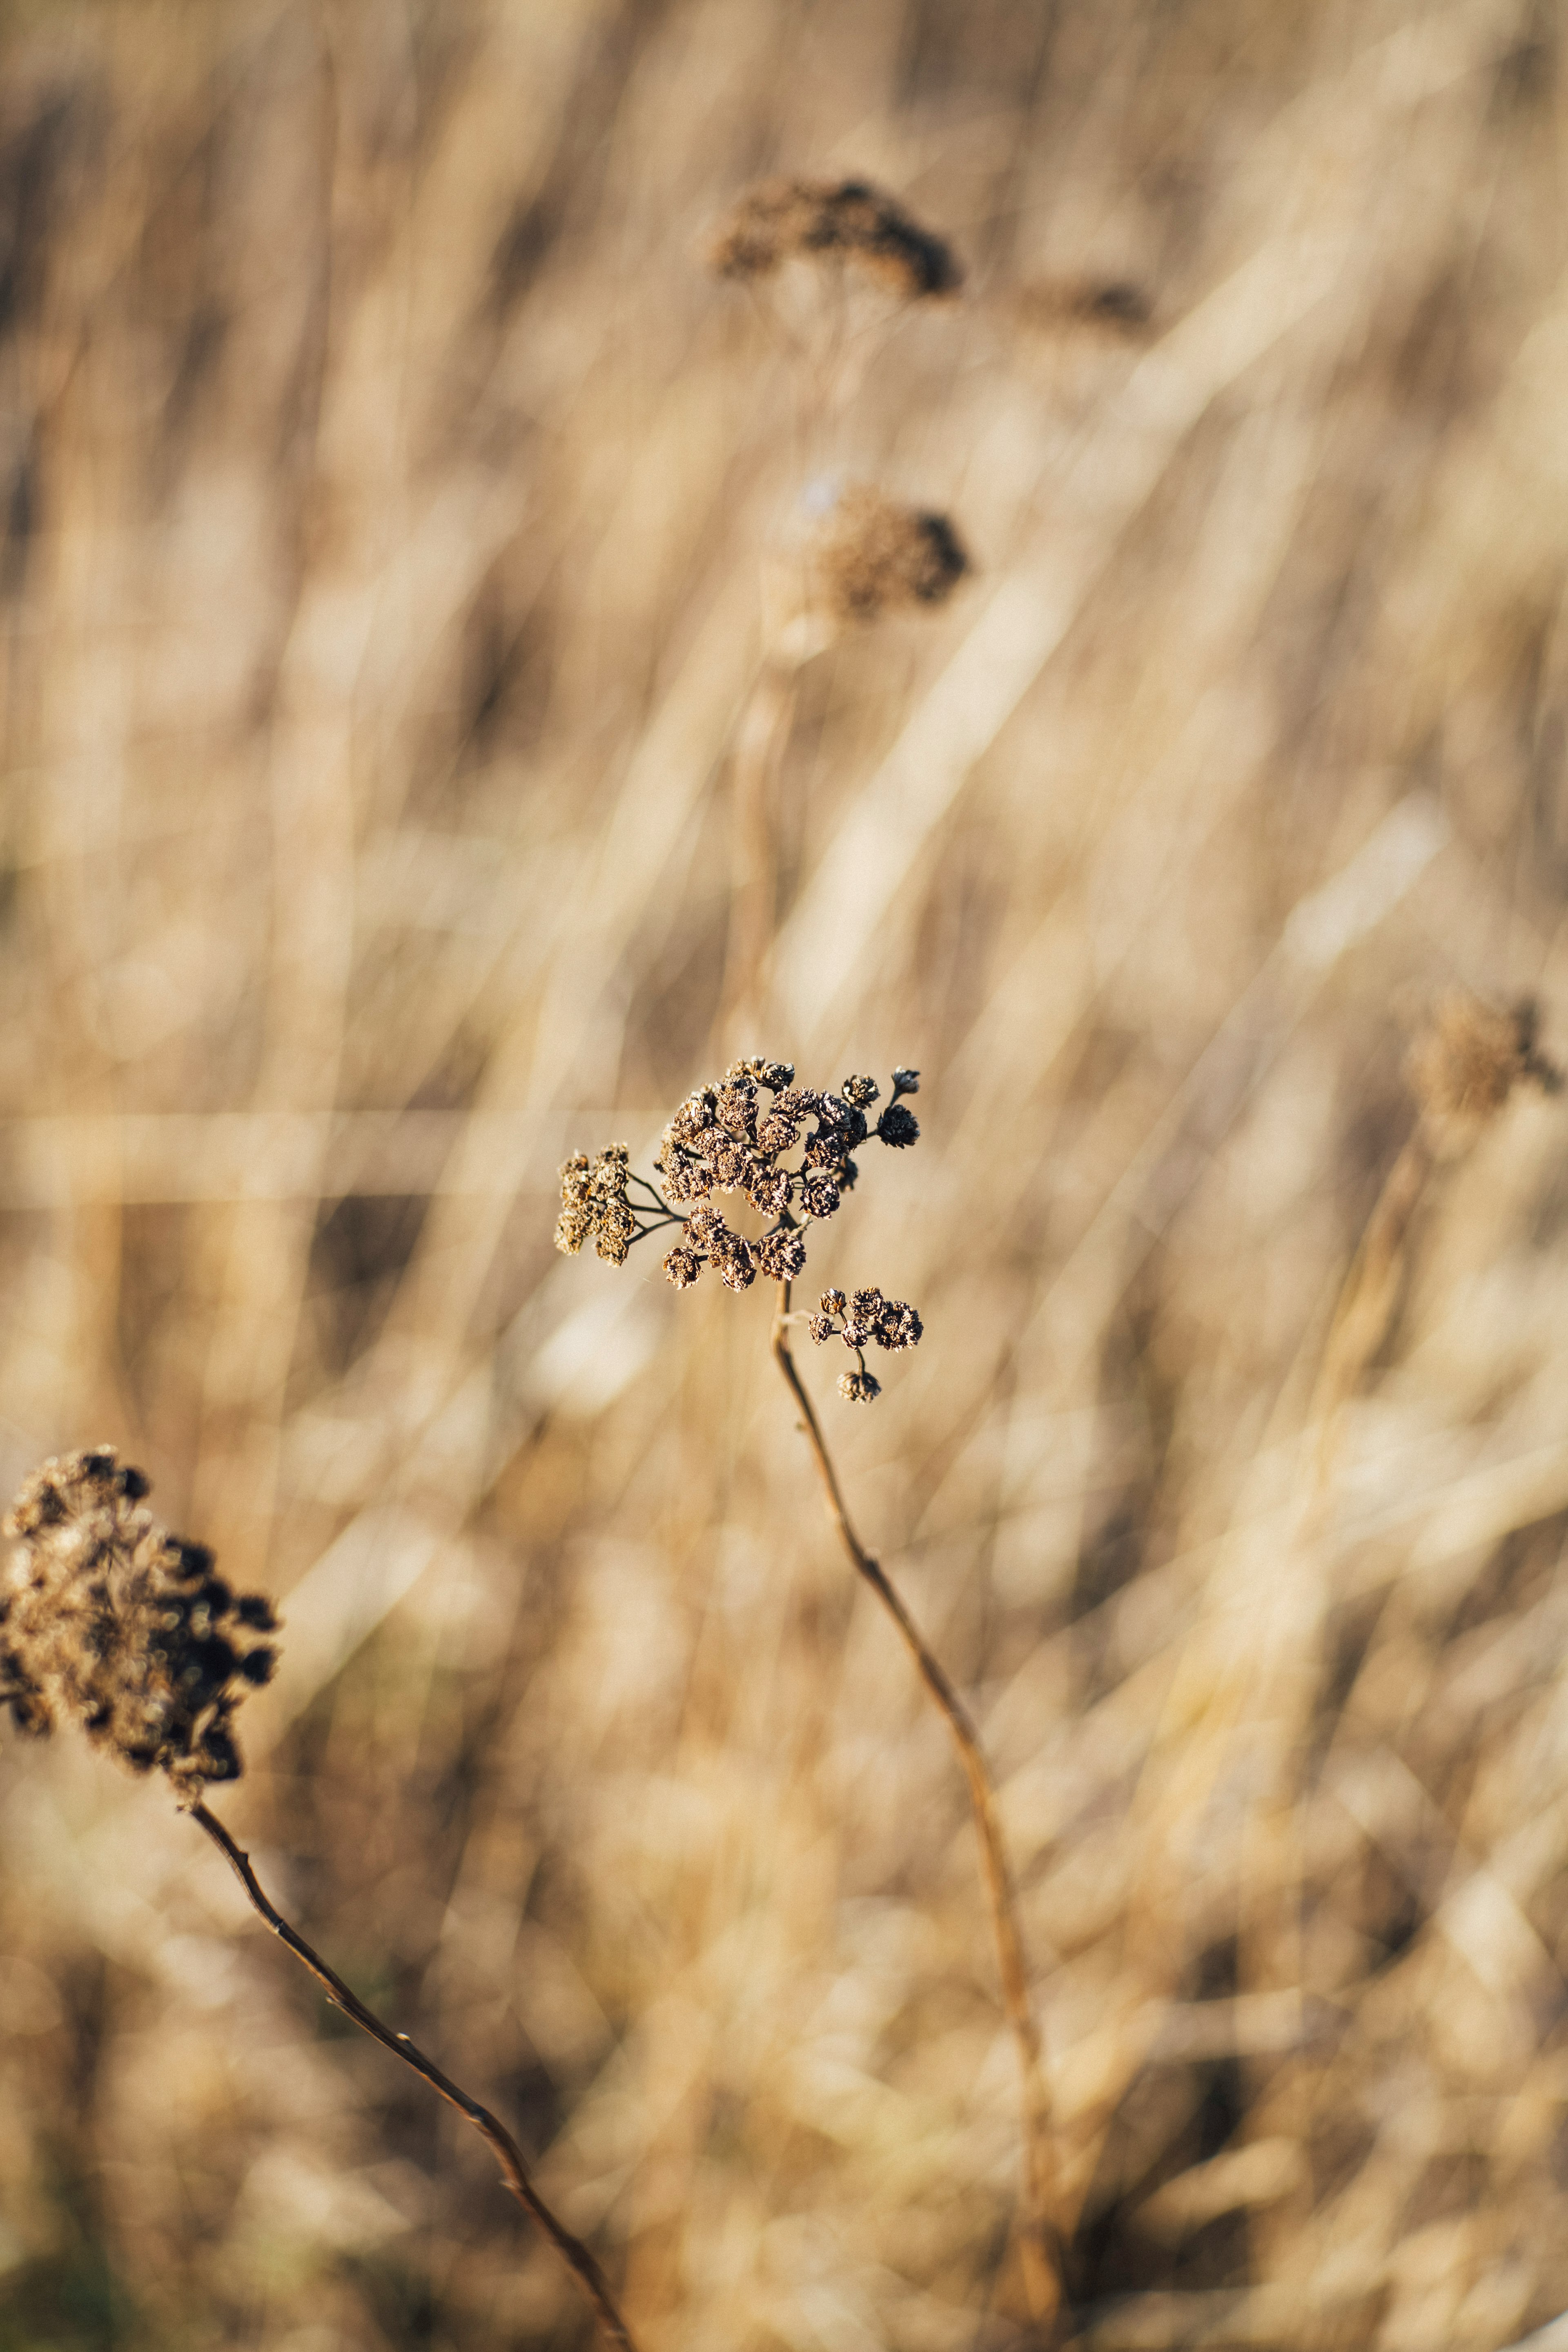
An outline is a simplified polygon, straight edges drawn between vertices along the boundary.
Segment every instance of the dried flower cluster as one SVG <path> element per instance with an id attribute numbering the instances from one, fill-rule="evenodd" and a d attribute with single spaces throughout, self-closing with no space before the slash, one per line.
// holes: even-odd
<path id="1" fill-rule="evenodd" d="M 185 1804 L 199 1802 L 205 1783 L 237 1779 L 243 1768 L 230 1726 L 237 1704 L 274 1672 L 277 1652 L 261 1639 L 277 1626 L 271 1604 L 259 1594 L 236 1595 L 215 1573 L 211 1551 L 169 1534 L 140 1503 L 149 1490 L 145 1477 L 104 1446 L 48 1460 L 26 1482 L 4 1524 L 16 1546 L 8 1591 L 0 1600 L 0 1696 L 23 1731 L 44 1736 L 62 1720 L 75 1720 L 134 1771 L 167 1771 Z"/>
<path id="2" fill-rule="evenodd" d="M 921 226 L 891 196 L 865 181 L 851 179 L 835 182 L 781 177 L 760 183 L 744 192 L 716 230 L 708 247 L 709 264 L 718 276 L 747 281 L 767 278 L 791 259 L 837 261 L 858 268 L 900 299 L 913 300 L 951 294 L 963 283 L 963 268 L 943 240 Z"/>
<path id="3" fill-rule="evenodd" d="M 865 1368 L 864 1349 L 873 1343 L 887 1352 L 898 1352 L 919 1345 L 923 1328 L 919 1312 L 905 1302 L 888 1299 L 874 1286 L 847 1295 L 834 1287 L 822 1293 L 818 1312 L 808 1318 L 808 1330 L 818 1346 L 837 1337 L 858 1356 L 858 1370 L 840 1375 L 837 1390 L 849 1402 L 871 1402 L 880 1393 L 880 1382 Z"/>
<path id="4" fill-rule="evenodd" d="M 1414 1043 L 1406 1061 L 1406 1075 L 1421 1108 L 1426 1137 L 1440 1158 L 1454 1158 L 1469 1149 L 1521 1083 L 1531 1083 L 1547 1092 L 1555 1092 L 1562 1084 L 1561 1075 L 1538 1049 L 1538 1009 L 1529 1003 L 1504 1013 L 1463 990 L 1456 990 L 1440 1003 L 1430 1024 Z"/>
<path id="5" fill-rule="evenodd" d="M 969 557 L 951 521 L 942 514 L 902 505 L 867 485 L 847 487 L 806 538 L 805 551 L 808 599 L 839 624 L 872 622 L 889 609 L 917 604 L 932 605 L 944 602 L 970 568 Z"/>
<path id="6" fill-rule="evenodd" d="M 631 1173 L 626 1147 L 612 1146 L 592 1160 L 578 1153 L 561 1169 L 563 1206 L 555 1234 L 558 1248 L 575 1255 L 591 1236 L 600 1255 L 619 1265 L 635 1242 L 668 1225 L 681 1229 L 663 1261 L 667 1277 L 677 1288 L 689 1288 L 710 1265 L 731 1290 L 745 1291 L 759 1276 L 792 1282 L 805 1268 L 807 1226 L 833 1216 L 860 1172 L 852 1153 L 872 1140 L 902 1150 L 918 1140 L 919 1124 L 902 1098 L 918 1091 L 919 1072 L 900 1067 L 892 1073 L 889 1098 L 873 1123 L 868 1115 L 882 1091 L 868 1076 L 847 1076 L 837 1093 L 796 1086 L 793 1065 L 754 1056 L 733 1063 L 721 1078 L 689 1096 L 667 1127 L 655 1161 L 664 1190 Z M 863 1348 L 872 1342 L 890 1351 L 916 1346 L 923 1328 L 918 1312 L 874 1289 L 824 1294 L 822 1316 L 812 1320 L 814 1337 L 839 1336 L 858 1354 L 859 1370 L 838 1383 L 846 1397 L 868 1402 L 879 1390 L 864 1367 Z M 721 1194 L 738 1195 L 767 1223 L 762 1236 L 751 1240 L 727 1221 L 715 1202 Z M 633 1202 L 628 1188 L 636 1185 L 647 1200 Z"/>

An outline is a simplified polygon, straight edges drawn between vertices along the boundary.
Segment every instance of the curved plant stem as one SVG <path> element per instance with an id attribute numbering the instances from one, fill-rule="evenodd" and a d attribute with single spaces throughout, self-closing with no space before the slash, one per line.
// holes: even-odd
<path id="1" fill-rule="evenodd" d="M 772 1351 L 797 1406 L 832 1519 L 856 1571 L 871 1588 L 896 1625 L 919 1674 L 951 1732 L 968 1782 L 994 1935 L 1005 2009 L 1017 2046 L 1021 2076 L 1028 2224 L 1022 2235 L 1026 2283 L 1036 2322 L 1048 2328 L 1062 2302 L 1061 2258 L 1053 2218 L 1055 2174 L 1049 2130 L 1049 2102 L 1042 2068 L 1040 2032 L 1031 2002 L 1016 1896 L 994 1782 L 974 1725 L 942 1666 L 930 1649 L 879 1562 L 867 1552 L 852 1526 L 816 1412 L 795 1367 L 788 1344 L 791 1285 L 781 1282 L 772 1339 Z"/>
<path id="2" fill-rule="evenodd" d="M 334 2005 L 457 2108 L 489 2145 L 509 2189 L 557 2248 L 595 2310 L 608 2341 L 626 2352 L 637 2352 L 636 2344 L 617 2307 L 601 2269 L 591 2252 L 559 2222 L 531 2183 L 516 2141 L 497 2117 L 452 2082 L 405 2035 L 394 2033 L 369 2010 L 273 1906 L 259 1885 L 247 1854 L 204 1803 L 195 1806 L 190 1816 L 226 1856 L 253 1906 L 268 1927 L 321 1984 Z"/>

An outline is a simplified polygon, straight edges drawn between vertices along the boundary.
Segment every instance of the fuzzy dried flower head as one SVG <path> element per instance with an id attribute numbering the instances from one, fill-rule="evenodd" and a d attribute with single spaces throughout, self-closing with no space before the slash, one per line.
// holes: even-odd
<path id="1" fill-rule="evenodd" d="M 787 667 L 798 666 L 839 643 L 846 635 L 899 611 L 931 610 L 943 604 L 972 567 L 956 528 L 945 514 L 903 503 L 869 486 L 823 478 L 806 485 L 785 532 L 763 569 L 763 589 L 764 633 L 771 658 Z"/>
<path id="2" fill-rule="evenodd" d="M 1406 1060 L 1406 1076 L 1421 1108 L 1424 1129 L 1439 1158 L 1454 1158 L 1468 1150 L 1503 1108 L 1518 1085 L 1528 1082 L 1552 1092 L 1562 1084 L 1560 1075 L 1537 1049 L 1537 1008 L 1527 1003 L 1504 1013 L 1466 991 L 1455 989 L 1441 1001 L 1429 1025 L 1414 1042 Z"/>
<path id="3" fill-rule="evenodd" d="M 720 277 L 753 283 L 773 278 L 787 262 L 837 263 L 855 268 L 898 299 L 911 301 L 954 293 L 963 282 L 963 268 L 944 240 L 924 228 L 890 195 L 862 180 L 823 181 L 779 176 L 746 189 L 710 238 L 707 254 L 710 268 Z"/>
<path id="4" fill-rule="evenodd" d="M 149 1482 L 107 1446 L 47 1460 L 22 1487 L 3 1527 L 16 1547 L 0 1611 L 0 1696 L 21 1729 L 39 1736 L 73 1720 L 132 1769 L 167 1771 L 184 1804 L 198 1802 L 206 1783 L 237 1779 L 243 1769 L 230 1726 L 239 1700 L 272 1675 L 277 1652 L 262 1637 L 277 1629 L 272 1605 L 259 1594 L 236 1595 L 215 1573 L 210 1551 L 169 1534 L 141 1504 Z"/>

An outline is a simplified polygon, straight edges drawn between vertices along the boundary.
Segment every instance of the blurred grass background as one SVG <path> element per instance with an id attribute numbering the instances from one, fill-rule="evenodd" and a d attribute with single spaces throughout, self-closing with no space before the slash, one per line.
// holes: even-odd
<path id="1" fill-rule="evenodd" d="M 1357 1237 L 1411 1125 L 1405 1044 L 1443 987 L 1541 999 L 1547 1050 L 1568 1044 L 1568 441 L 1563 16 L 1553 0 L 1061 0 L 16 1 L 0 33 L 0 654 L 4 680 L 0 1469 L 107 1438 L 151 1472 L 163 1514 L 286 1599 L 283 1673 L 247 1710 L 249 1775 L 222 1807 L 285 1905 L 358 1987 L 519 2124 L 549 2197 L 605 2256 L 646 2347 L 925 2352 L 1021 2342 L 1016 2095 L 962 1782 L 898 1646 L 843 1570 L 765 1348 L 770 1303 L 552 1255 L 555 1163 L 617 1137 L 643 1156 L 678 1098 L 713 1069 L 731 898 L 730 748 L 758 652 L 758 558 L 811 478 L 855 477 L 953 515 L 977 573 L 948 609 L 853 637 L 805 669 L 774 797 L 780 928 L 765 1036 L 811 1083 L 919 1065 L 921 1148 L 878 1158 L 811 1269 L 913 1299 L 927 1332 L 869 1415 L 826 1407 L 857 1515 L 974 1704 L 1004 1787 L 1055 2092 L 1075 2323 L 1085 2345 L 1497 2349 L 1568 2305 L 1565 1112 L 1523 1097 L 1424 1196 L 1394 1314 L 1314 1490 L 1300 1444 L 1328 1319 Z M 0 1767 L 0 2348 L 302 2351 L 583 2343 L 586 2320 L 457 2123 L 317 2004 L 161 1790 L 6 1736 Z M 744 183 L 769 170 L 871 175 L 955 244 L 965 297 L 888 323 L 845 410 L 803 428 L 795 364 L 753 304 L 702 274 L 700 239 Z M 1142 335 L 1075 318 L 1078 281 L 1146 293 Z"/>

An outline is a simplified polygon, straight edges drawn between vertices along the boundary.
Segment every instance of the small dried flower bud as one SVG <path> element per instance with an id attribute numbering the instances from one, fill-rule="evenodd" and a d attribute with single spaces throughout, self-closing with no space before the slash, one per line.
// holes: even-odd
<path id="1" fill-rule="evenodd" d="M 757 1129 L 757 1142 L 760 1149 L 773 1156 L 791 1150 L 798 1139 L 799 1129 L 796 1122 L 775 1108 L 759 1119 Z"/>
<path id="2" fill-rule="evenodd" d="M 676 1244 L 668 1253 L 663 1261 L 663 1268 L 668 1281 L 677 1288 L 683 1289 L 690 1286 L 699 1280 L 702 1261 L 693 1250 L 682 1244 Z"/>
<path id="3" fill-rule="evenodd" d="M 793 1084 L 795 1074 L 795 1065 L 784 1062 L 762 1060 L 753 1065 L 753 1071 L 759 1084 L 776 1095 L 786 1089 Z"/>
<path id="4" fill-rule="evenodd" d="M 892 1084 L 895 1096 L 918 1093 L 920 1074 L 918 1070 L 900 1066 L 892 1071 Z"/>
<path id="5" fill-rule="evenodd" d="M 718 1091 L 718 1121 L 734 1137 L 749 1139 L 754 1131 L 756 1110 L 756 1095 L 754 1087 L 748 1080 L 728 1083 Z"/>
<path id="6" fill-rule="evenodd" d="M 858 1370 L 842 1374 L 837 1384 L 839 1394 L 847 1401 L 856 1402 L 870 1402 L 881 1393 L 880 1384 L 873 1374 Z"/>
<path id="7" fill-rule="evenodd" d="M 898 1352 L 918 1346 L 923 1333 L 923 1325 L 918 1311 L 906 1302 L 884 1300 L 874 1336 L 877 1346 L 889 1352 Z"/>
<path id="8" fill-rule="evenodd" d="M 585 1154 L 577 1153 L 562 1165 L 560 1173 L 563 1207 L 554 1232 L 555 1247 L 565 1254 L 578 1255 L 593 1226 L 594 1202 L 590 1163 Z"/>
<path id="9" fill-rule="evenodd" d="M 808 1333 L 816 1344 L 822 1345 L 837 1335 L 837 1326 L 829 1317 L 821 1313 L 809 1316 L 807 1323 Z"/>
<path id="10" fill-rule="evenodd" d="M 742 1292 L 749 1288 L 755 1279 L 757 1268 L 751 1247 L 742 1236 L 731 1235 L 721 1255 L 714 1253 L 714 1260 L 724 1284 L 732 1290 Z"/>
<path id="11" fill-rule="evenodd" d="M 842 1082 L 840 1092 L 845 1100 L 856 1108 L 863 1110 L 878 1099 L 879 1089 L 877 1082 L 869 1076 L 851 1076 Z"/>
<path id="12" fill-rule="evenodd" d="M 237 1779 L 242 1768 L 230 1724 L 246 1692 L 270 1678 L 277 1651 L 255 1638 L 276 1628 L 272 1606 L 262 1595 L 236 1596 L 214 1573 L 211 1552 L 171 1536 L 138 1504 L 148 1482 L 106 1447 L 49 1460 L 26 1483 L 4 1525 L 18 1546 L 0 1620 L 0 1703 L 8 1705 L 19 1728 L 40 1735 L 72 1718 L 132 1769 L 167 1771 L 184 1805 L 195 1804 L 208 1782 Z"/>
<path id="13" fill-rule="evenodd" d="M 570 1255 L 579 1254 L 590 1230 L 590 1220 L 586 1212 L 574 1208 L 563 1211 L 557 1220 L 554 1230 L 554 1244 L 558 1251 Z"/>
<path id="14" fill-rule="evenodd" d="M 801 1194 L 803 1205 L 808 1217 L 818 1220 L 825 1219 L 835 1213 L 840 1204 L 840 1193 L 838 1186 L 824 1171 L 810 1168 L 801 1178 Z"/>
<path id="15" fill-rule="evenodd" d="M 687 1224 L 687 1241 L 691 1246 L 716 1257 L 733 1237 L 720 1211 L 710 1202 L 695 1211 Z"/>
<path id="16" fill-rule="evenodd" d="M 847 1310 L 847 1300 L 844 1292 L 835 1286 L 822 1292 L 819 1304 L 823 1316 L 836 1318 L 842 1318 Z"/>
<path id="17" fill-rule="evenodd" d="M 701 1161 L 686 1156 L 671 1148 L 667 1150 L 661 1170 L 669 1198 L 678 1203 L 705 1201 L 711 1192 L 713 1181 L 712 1171 Z"/>
<path id="18" fill-rule="evenodd" d="M 754 1170 L 746 1190 L 746 1195 L 752 1205 L 763 1214 L 776 1217 L 787 1204 L 792 1188 L 792 1178 L 784 1171 Z"/>
<path id="19" fill-rule="evenodd" d="M 757 1247 L 758 1263 L 763 1274 L 775 1280 L 794 1280 L 803 1270 L 807 1260 L 804 1239 L 798 1232 L 781 1229 L 765 1235 Z"/>
<path id="20" fill-rule="evenodd" d="M 714 1180 L 719 1189 L 726 1191 L 744 1190 L 757 1163 L 744 1144 L 726 1135 L 712 1151 L 711 1160 Z"/>
<path id="21" fill-rule="evenodd" d="M 877 1124 L 876 1134 L 884 1143 L 899 1149 L 911 1147 L 918 1139 L 920 1130 L 917 1119 L 900 1102 L 889 1103 L 882 1112 Z"/>
<path id="22" fill-rule="evenodd" d="M 805 1153 L 805 1164 L 806 1168 L 818 1168 L 835 1171 L 841 1163 L 842 1154 L 836 1139 L 832 1134 L 819 1131 L 807 1139 Z"/>

